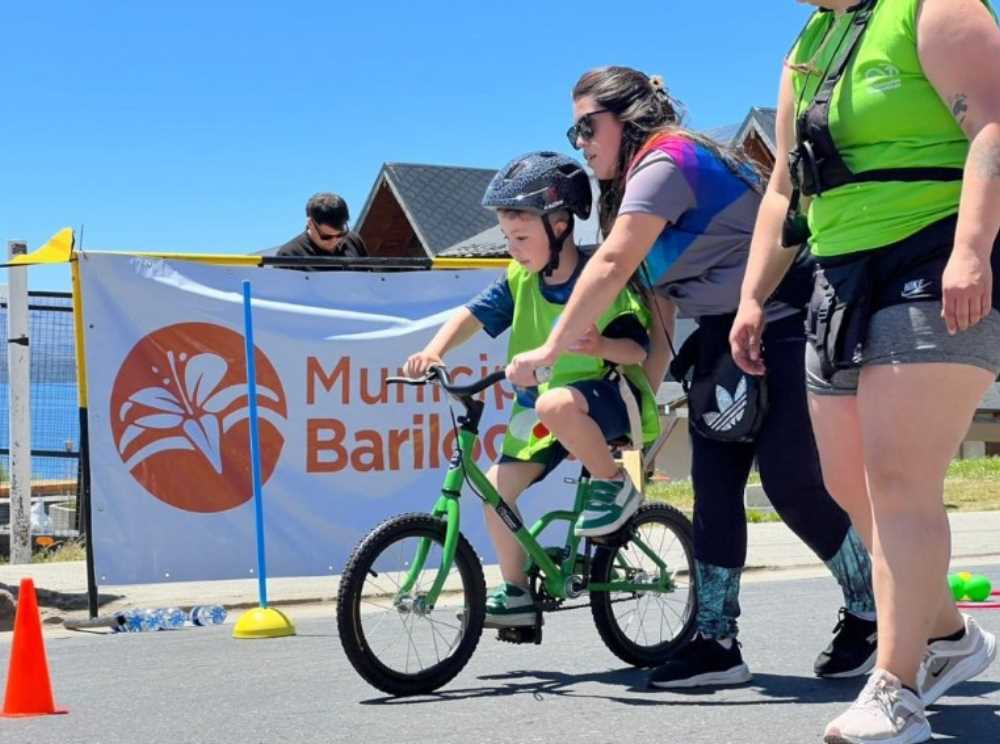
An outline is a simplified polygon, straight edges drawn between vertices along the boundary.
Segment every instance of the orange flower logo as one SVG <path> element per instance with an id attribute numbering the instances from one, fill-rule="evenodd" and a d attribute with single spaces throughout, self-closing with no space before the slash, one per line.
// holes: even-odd
<path id="1" fill-rule="evenodd" d="M 162 328 L 141 339 L 130 351 L 115 378 L 110 405 L 112 434 L 125 467 L 152 496 L 177 508 L 200 513 L 220 512 L 238 506 L 253 497 L 249 442 L 249 405 L 243 335 L 227 328 L 209 323 L 182 323 Z M 262 478 L 266 483 L 275 468 L 285 441 L 280 430 L 288 415 L 285 394 L 276 371 L 264 354 L 256 347 L 257 398 Z"/>

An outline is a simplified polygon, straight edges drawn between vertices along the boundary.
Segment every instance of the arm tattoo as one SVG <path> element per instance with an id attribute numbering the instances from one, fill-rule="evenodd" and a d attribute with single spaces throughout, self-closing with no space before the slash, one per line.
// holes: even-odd
<path id="1" fill-rule="evenodd" d="M 983 147 L 975 149 L 974 153 L 970 153 L 972 162 L 975 167 L 977 174 L 986 179 L 1000 179 L 1000 144 L 995 142 L 989 144 L 983 143 Z"/>
<path id="2" fill-rule="evenodd" d="M 967 97 L 965 94 L 959 93 L 951 99 L 951 111 L 954 117 L 960 125 L 964 124 L 965 119 L 968 112 Z"/>

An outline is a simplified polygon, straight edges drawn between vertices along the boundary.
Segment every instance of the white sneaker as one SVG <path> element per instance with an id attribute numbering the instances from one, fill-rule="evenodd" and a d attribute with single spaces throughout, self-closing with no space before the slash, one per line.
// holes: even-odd
<path id="1" fill-rule="evenodd" d="M 623 480 L 605 480 L 593 479 L 590 484 L 590 491 L 587 504 L 575 523 L 575 535 L 579 537 L 592 537 L 608 535 L 620 529 L 632 516 L 637 511 L 643 500 L 643 494 L 637 489 L 628 475 L 624 474 Z"/>
<path id="2" fill-rule="evenodd" d="M 963 614 L 965 625 L 965 635 L 957 641 L 936 641 L 929 646 L 917 675 L 917 688 L 920 692 L 924 705 L 928 707 L 955 685 L 968 680 L 983 672 L 995 658 L 997 653 L 996 638 L 992 633 L 982 630 L 976 621 L 968 615 Z"/>
<path id="3" fill-rule="evenodd" d="M 537 610 L 529 590 L 508 582 L 501 585 L 487 598 L 484 622 L 484 628 L 529 627 L 535 625 L 537 617 Z"/>
<path id="4" fill-rule="evenodd" d="M 827 725 L 824 736 L 825 744 L 914 744 L 931 740 L 931 728 L 925 716 L 923 704 L 918 696 L 902 686 L 900 680 L 887 671 L 876 668 L 854 703 L 842 714 Z"/>

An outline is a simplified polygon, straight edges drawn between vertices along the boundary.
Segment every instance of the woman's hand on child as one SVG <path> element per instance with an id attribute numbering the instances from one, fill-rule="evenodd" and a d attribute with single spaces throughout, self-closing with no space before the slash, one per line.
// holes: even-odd
<path id="1" fill-rule="evenodd" d="M 575 342 L 569 347 L 569 351 L 580 354 L 601 358 L 604 338 L 598 330 L 595 324 L 591 326 L 584 335 Z"/>
<path id="2" fill-rule="evenodd" d="M 404 366 L 404 374 L 409 377 L 420 377 L 426 374 L 430 367 L 435 366 L 444 366 L 443 360 L 436 354 L 425 350 L 409 356 Z"/>

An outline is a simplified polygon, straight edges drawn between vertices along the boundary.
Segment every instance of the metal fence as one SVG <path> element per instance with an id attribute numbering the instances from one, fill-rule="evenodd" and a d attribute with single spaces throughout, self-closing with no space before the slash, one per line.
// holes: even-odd
<path id="1" fill-rule="evenodd" d="M 29 319 L 32 504 L 43 503 L 49 523 L 43 533 L 59 536 L 75 535 L 79 527 L 76 506 L 80 477 L 80 443 L 72 299 L 70 292 L 29 292 Z M 9 502 L 10 442 L 9 415 L 10 409 L 8 355 L 0 352 L 0 536 L 0 552 L 6 553 L 10 514 Z M 5 292 L 0 299 L 0 328 L 7 330 L 7 298 Z"/>

